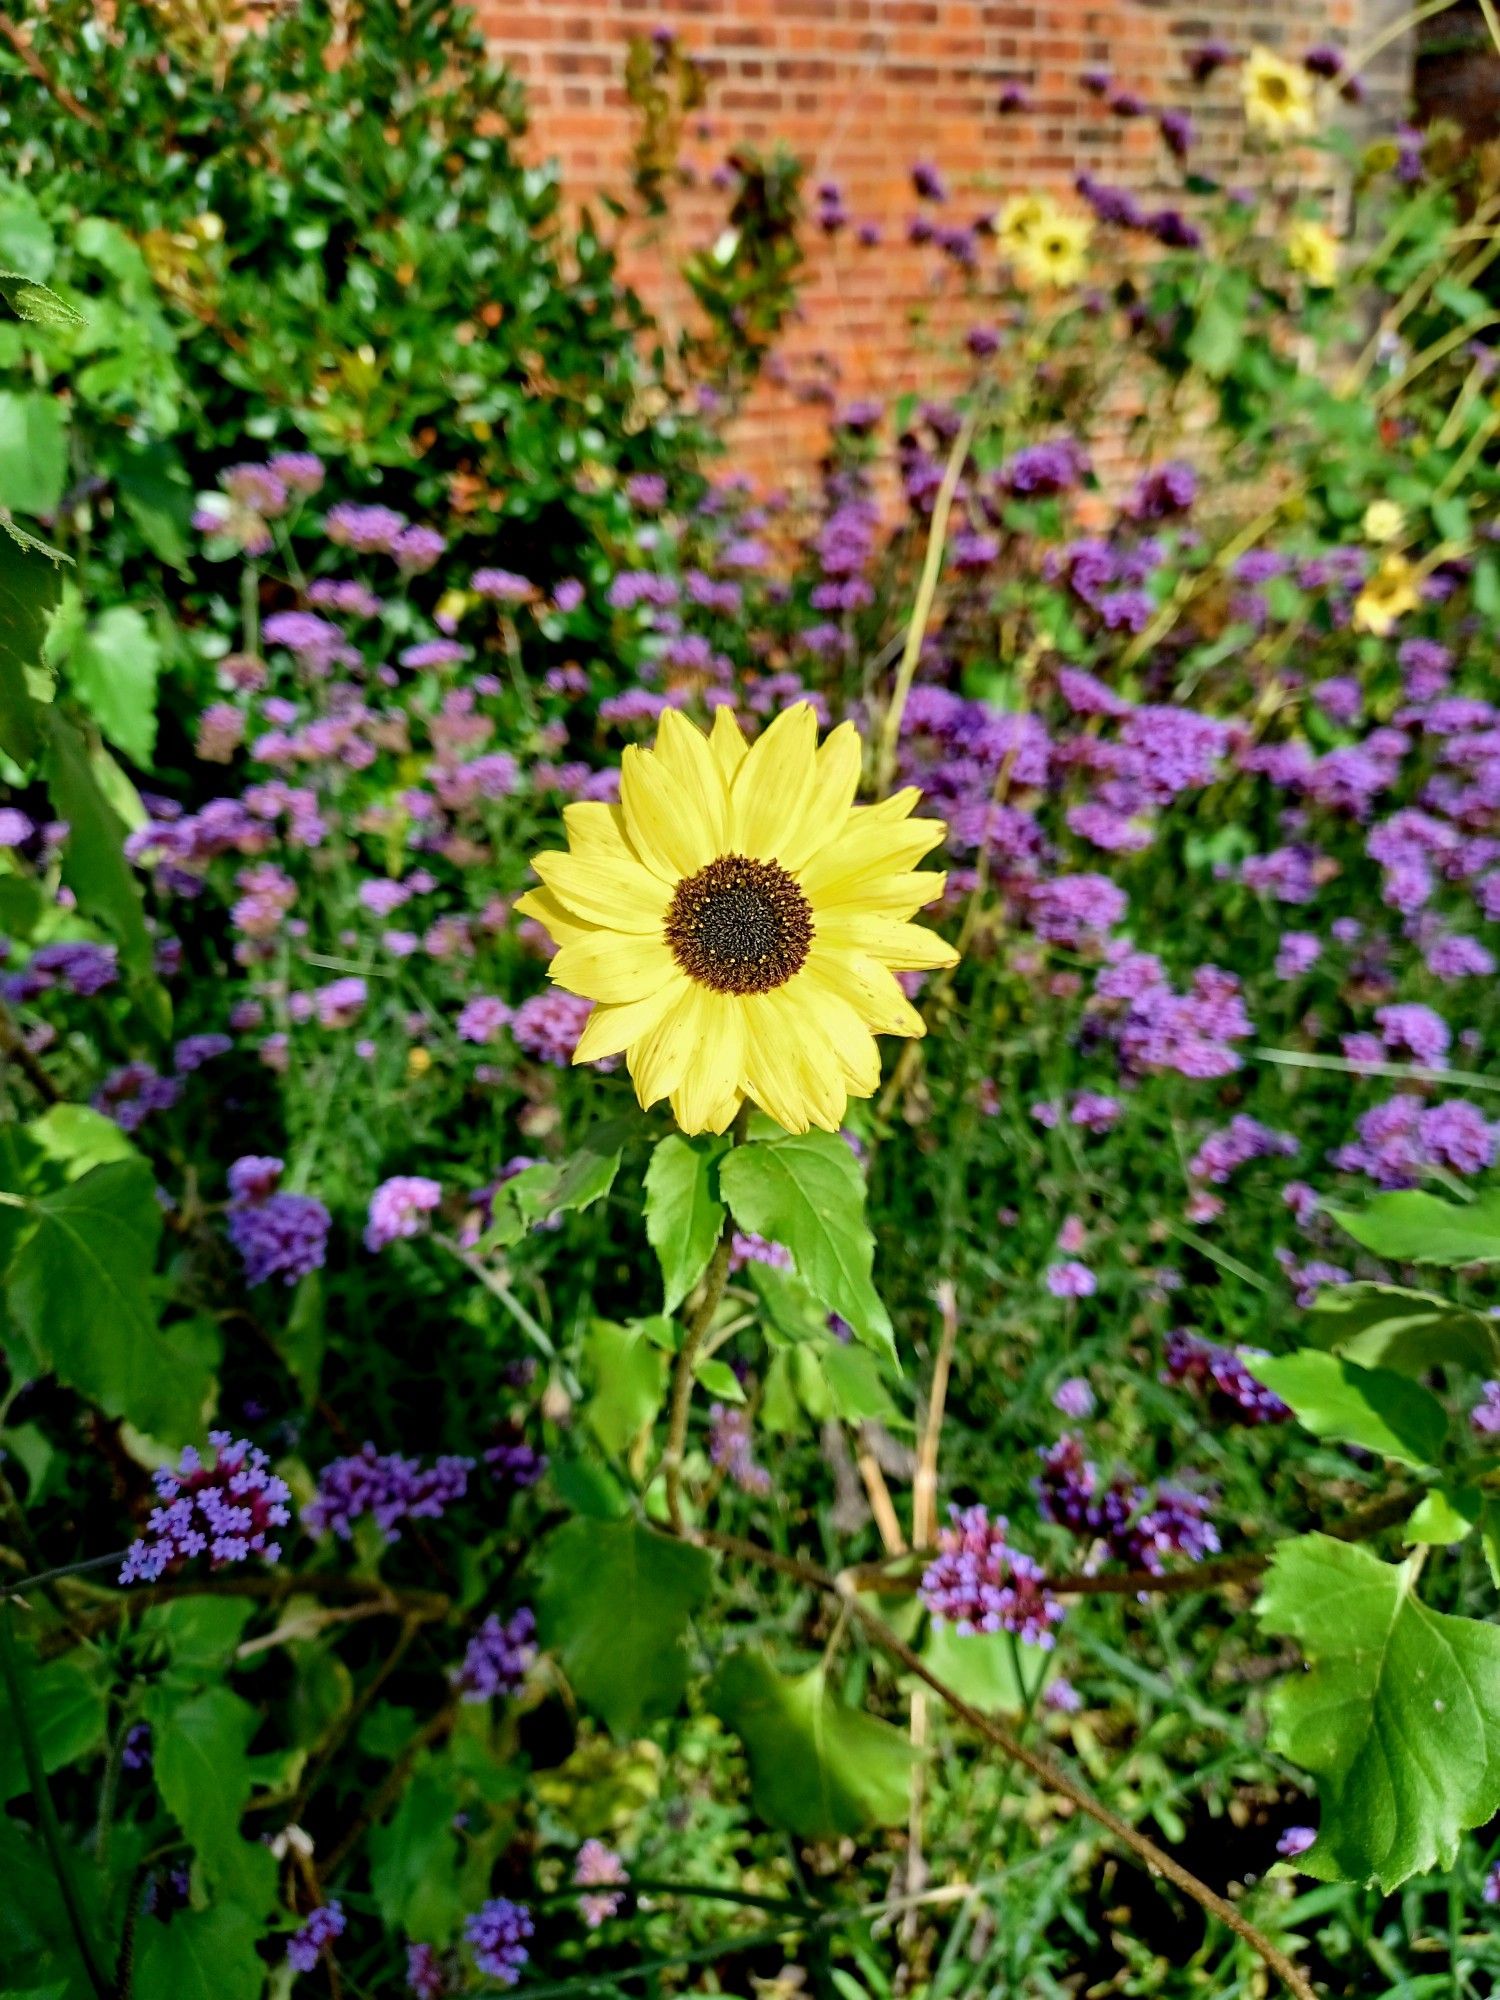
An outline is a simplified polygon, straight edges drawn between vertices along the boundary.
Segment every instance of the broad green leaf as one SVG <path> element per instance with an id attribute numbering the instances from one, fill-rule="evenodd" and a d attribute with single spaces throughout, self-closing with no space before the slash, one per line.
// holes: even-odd
<path id="1" fill-rule="evenodd" d="M 621 1454 L 656 1416 L 666 1392 L 667 1360 L 650 1338 L 643 1323 L 625 1325 L 595 1319 L 584 1339 L 584 1359 L 595 1391 L 585 1409 L 586 1422 L 608 1451 Z"/>
<path id="2" fill-rule="evenodd" d="M 224 1685 L 214 1685 L 184 1700 L 179 1689 L 157 1685 L 147 1694 L 146 1715 L 153 1728 L 153 1769 L 160 1796 L 198 1855 L 211 1884 L 242 1901 L 255 1902 L 264 1895 L 267 1882 L 274 1893 L 275 1865 L 267 1850 L 241 1839 L 239 1827 L 253 1785 L 246 1751 L 261 1721 L 258 1710 Z"/>
<path id="3" fill-rule="evenodd" d="M 66 422 L 60 399 L 41 391 L 0 391 L 0 503 L 16 514 L 49 516 L 55 512 L 62 496 L 67 468 Z"/>
<path id="4" fill-rule="evenodd" d="M 1413 1595 L 1414 1562 L 1390 1566 L 1359 1547 L 1314 1533 L 1280 1545 L 1267 1576 L 1258 1611 L 1263 1631 L 1297 1640 L 1309 1669 L 1281 1683 L 1270 1697 L 1271 1746 L 1316 1777 L 1321 1805 L 1318 1840 L 1297 1865 L 1323 1880 L 1375 1881 L 1387 1893 L 1415 1874 L 1454 1864 L 1462 1832 L 1485 1823 L 1500 1809 L 1500 1627 L 1431 1611 Z"/>
<path id="5" fill-rule="evenodd" d="M 132 1989 L 143 2000 L 154 2000 L 154 1996 L 171 1996 L 171 2000 L 260 2000 L 268 1969 L 255 1947 L 263 1927 L 244 1909 L 226 1901 L 204 1910 L 179 1911 L 168 1923 L 144 1922 L 139 1927 L 135 1976 Z"/>
<path id="6" fill-rule="evenodd" d="M 369 1835 L 370 1887 L 386 1925 L 417 1941 L 446 1945 L 454 1936 L 463 1913 L 458 1880 L 458 1855 L 454 1824 L 461 1803 L 450 1772 L 433 1763 L 415 1771 L 393 1815 Z"/>
<path id="7" fill-rule="evenodd" d="M 1405 1375 L 1420 1376 L 1436 1365 L 1453 1365 L 1484 1376 L 1500 1371 L 1500 1326 L 1487 1317 L 1438 1296 L 1394 1286 L 1364 1282 L 1321 1289 L 1304 1327 L 1310 1346 L 1337 1353 L 1363 1367 L 1384 1367 Z"/>
<path id="8" fill-rule="evenodd" d="M 913 1753 L 905 1733 L 845 1705 L 829 1690 L 822 1665 L 793 1678 L 779 1673 L 763 1653 L 746 1649 L 731 1654 L 717 1672 L 708 1694 L 711 1707 L 745 1742 L 755 1809 L 765 1820 L 808 1840 L 857 1835 L 873 1825 L 897 1825 L 906 1815 Z"/>
<path id="9" fill-rule="evenodd" d="M 1482 1506 L 1479 1524 L 1480 1539 L 1492 1583 L 1496 1589 L 1500 1591 L 1500 1503 L 1486 1496 Z"/>
<path id="10" fill-rule="evenodd" d="M 852 1152 L 839 1136 L 814 1130 L 806 1134 L 749 1142 L 733 1149 L 719 1165 L 720 1189 L 740 1227 L 784 1245 L 791 1253 L 799 1276 L 826 1310 L 840 1314 L 863 1343 L 894 1358 L 894 1337 L 889 1317 L 872 1282 L 874 1243 L 865 1215 L 865 1186 Z"/>
<path id="11" fill-rule="evenodd" d="M 934 1619 L 921 1653 L 927 1666 L 961 1697 L 980 1709 L 1019 1712 L 1045 1681 L 1052 1656 L 1044 1649 L 1029 1644 L 1005 1632 L 961 1634 L 950 1624 Z"/>
<path id="12" fill-rule="evenodd" d="M 0 295 L 13 313 L 22 320 L 56 329 L 76 328 L 84 325 L 84 316 L 47 286 L 16 271 L 0 270 Z"/>
<path id="13" fill-rule="evenodd" d="M 150 766 L 156 741 L 156 689 L 161 660 L 158 643 L 146 619 L 134 608 L 121 605 L 110 608 L 88 623 L 71 648 L 66 665 L 69 683 L 108 740 L 138 765 Z"/>
<path id="14" fill-rule="evenodd" d="M 232 1660 L 255 1606 L 249 1600 L 206 1596 L 184 1598 L 149 1607 L 141 1616 L 140 1627 L 143 1635 L 164 1645 L 169 1655 L 169 1672 L 179 1685 L 199 1686 L 222 1672 Z"/>
<path id="15" fill-rule="evenodd" d="M 143 978 L 151 976 L 153 964 L 152 944 L 144 922 L 140 889 L 123 853 L 124 826 L 102 796 L 78 731 L 50 710 L 47 718 L 49 741 L 48 776 L 54 810 L 71 828 L 63 853 L 63 875 L 84 910 L 106 924 L 119 942 L 124 963 Z"/>
<path id="16" fill-rule="evenodd" d="M 1320 1438 L 1352 1444 L 1419 1469 L 1437 1463 L 1447 1434 L 1447 1416 L 1441 1404 L 1426 1388 L 1388 1369 L 1359 1367 L 1335 1356 L 1307 1351 L 1283 1357 L 1246 1356 L 1249 1371 L 1287 1403 L 1304 1426 Z"/>
<path id="17" fill-rule="evenodd" d="M 828 1387 L 836 1414 L 846 1422 L 855 1423 L 873 1419 L 902 1422 L 881 1375 L 878 1360 L 867 1350 L 830 1341 L 816 1348 L 816 1359 Z"/>
<path id="18" fill-rule="evenodd" d="M 101 1657 L 82 1648 L 39 1666 L 28 1653 L 17 1648 L 24 1706 L 39 1747 L 44 1770 L 50 1773 L 102 1749 L 107 1709 L 108 1682 Z M 28 1781 L 15 1720 L 4 1689 L 0 1685 L 0 1801 L 26 1791 Z"/>
<path id="19" fill-rule="evenodd" d="M 725 1210 L 716 1192 L 716 1168 L 726 1149 L 726 1142 L 672 1134 L 656 1144 L 645 1177 L 645 1220 L 647 1237 L 657 1255 L 663 1274 L 665 1312 L 675 1312 L 705 1272 L 723 1227 Z"/>
<path id="20" fill-rule="evenodd" d="M 551 1212 L 581 1211 L 607 1195 L 617 1175 L 629 1128 L 624 1120 L 611 1120 L 593 1127 L 561 1163 L 548 1206 Z"/>
<path id="21" fill-rule="evenodd" d="M 1340 1227 L 1364 1248 L 1392 1262 L 1430 1263 L 1452 1267 L 1500 1260 L 1500 1190 L 1488 1190 L 1471 1203 L 1457 1204 L 1414 1189 L 1377 1195 L 1363 1211 L 1328 1210 Z"/>
<path id="22" fill-rule="evenodd" d="M 1464 1540 L 1480 1521 L 1484 1497 L 1476 1487 L 1451 1489 L 1433 1489 L 1426 1494 L 1410 1515 L 1402 1537 L 1406 1543 L 1450 1546 Z"/>
<path id="23" fill-rule="evenodd" d="M 69 2000 L 89 1993 L 52 1864 L 39 1837 L 10 1815 L 0 1812 L 0 1966 L 6 1994 L 22 1990 L 31 1982 L 66 1974 Z M 86 1915 L 96 1941 L 104 1934 L 98 1919 L 98 1882 L 89 1858 L 74 1852 L 74 1868 L 85 1903 Z"/>
<path id="24" fill-rule="evenodd" d="M 187 535 L 194 503 L 191 484 L 172 448 L 159 442 L 123 454 L 115 469 L 115 485 L 120 502 L 131 517 L 148 547 L 164 562 L 186 575 L 192 548 Z"/>
<path id="25" fill-rule="evenodd" d="M 600 1714 L 616 1737 L 632 1736 L 646 1722 L 675 1710 L 687 1683 L 688 1664 L 685 1646 L 690 1616 L 708 1595 L 713 1567 L 707 1553 L 652 1531 L 633 1521 L 578 1520 L 567 1523 L 548 1538 L 541 1551 L 537 1615 L 543 1643 L 555 1649 L 580 1700 Z"/>
<path id="26" fill-rule="evenodd" d="M 37 706 L 27 686 L 26 671 L 40 661 L 49 620 L 63 588 L 59 563 L 22 546 L 0 508 L 0 749 L 21 765 L 29 765 L 42 748 Z"/>
<path id="27" fill-rule="evenodd" d="M 139 1159 L 138 1151 L 123 1130 L 112 1120 L 87 1106 L 62 1102 L 29 1123 L 26 1130 L 47 1158 L 61 1162 L 69 1179 L 77 1179 L 99 1165 Z"/>
<path id="28" fill-rule="evenodd" d="M 96 1166 L 78 1180 L 31 1197 L 26 1207 L 32 1224 L 10 1261 L 8 1307 L 19 1328 L 62 1381 L 99 1405 L 108 1416 L 124 1418 L 166 1444 L 199 1438 L 212 1383 L 210 1373 L 159 1331 L 151 1284 L 162 1220 L 151 1169 L 143 1160 Z"/>
<path id="29" fill-rule="evenodd" d="M 696 1380 L 707 1393 L 720 1401 L 738 1405 L 746 1402 L 745 1392 L 733 1370 L 727 1363 L 713 1357 L 695 1362 L 693 1371 Z"/>

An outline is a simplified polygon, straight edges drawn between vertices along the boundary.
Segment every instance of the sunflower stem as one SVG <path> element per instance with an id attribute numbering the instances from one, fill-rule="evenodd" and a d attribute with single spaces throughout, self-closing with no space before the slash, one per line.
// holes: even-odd
<path id="1" fill-rule="evenodd" d="M 662 1460 L 668 1514 L 674 1534 L 684 1534 L 681 1488 L 683 1458 L 696 1359 L 699 1350 L 723 1298 L 729 1271 L 734 1231 L 733 1219 L 726 1207 L 724 1223 L 707 1271 L 697 1308 L 686 1322 L 683 1339 L 676 1358 L 672 1389 L 667 1441 Z M 747 1100 L 736 1115 L 730 1143 L 737 1145 L 745 1141 L 750 1107 Z"/>

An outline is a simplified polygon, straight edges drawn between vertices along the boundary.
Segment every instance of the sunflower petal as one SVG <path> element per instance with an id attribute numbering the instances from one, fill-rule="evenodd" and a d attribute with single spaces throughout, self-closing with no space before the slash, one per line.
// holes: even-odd
<path id="1" fill-rule="evenodd" d="M 845 830 L 859 782 L 862 766 L 862 743 L 854 724 L 846 722 L 834 729 L 816 753 L 813 787 L 796 836 L 782 843 L 777 854 L 782 866 L 794 873 Z"/>
<path id="2" fill-rule="evenodd" d="M 671 897 L 668 887 L 635 859 L 619 860 L 593 852 L 581 855 L 551 852 L 534 856 L 532 867 L 569 916 L 610 930 L 661 934 Z"/>
<path id="3" fill-rule="evenodd" d="M 781 713 L 752 747 L 736 774 L 732 789 L 732 850 L 753 859 L 776 859 L 783 844 L 796 839 L 813 788 L 817 729 L 816 716 L 808 703 L 799 703 Z"/>
<path id="4" fill-rule="evenodd" d="M 672 982 L 678 968 L 666 943 L 635 934 L 600 931 L 587 938 L 576 939 L 562 946 L 549 964 L 548 978 L 581 997 L 615 1006 L 644 1000 Z"/>
<path id="5" fill-rule="evenodd" d="M 799 873 L 799 883 L 815 905 L 821 899 L 847 895 L 873 876 L 901 873 L 909 868 L 942 840 L 947 830 L 944 822 L 934 819 L 875 819 L 872 809 L 856 810 L 841 835 L 820 850 Z"/>
<path id="6" fill-rule="evenodd" d="M 958 963 L 958 953 L 942 938 L 928 929 L 881 915 L 843 909 L 821 913 L 817 920 L 818 940 L 833 949 L 866 953 L 894 970 L 937 969 Z"/>
<path id="7" fill-rule="evenodd" d="M 676 710 L 667 709 L 661 717 L 655 752 L 657 759 L 687 793 L 705 827 L 713 852 L 708 859 L 727 851 L 729 819 L 728 786 L 704 734 Z"/>
<path id="8" fill-rule="evenodd" d="M 691 1052 L 697 1000 L 700 989 L 688 981 L 683 991 L 649 1033 L 628 1049 L 627 1060 L 641 1108 L 646 1109 L 678 1088 Z"/>
<path id="9" fill-rule="evenodd" d="M 581 801 L 566 805 L 563 810 L 563 818 L 568 837 L 569 850 L 575 855 L 598 854 L 623 861 L 635 860 L 625 835 L 623 814 L 620 806 L 598 801 Z"/>
<path id="10" fill-rule="evenodd" d="M 866 954 L 845 949 L 833 950 L 822 939 L 816 940 L 802 973 L 814 985 L 846 1002 L 870 1031 L 919 1038 L 927 1031 L 922 1017 L 907 998 L 889 968 Z"/>
<path id="11" fill-rule="evenodd" d="M 722 1107 L 732 1099 L 737 1099 L 745 1052 L 745 1025 L 743 1009 L 736 997 L 721 995 L 699 988 L 692 1023 L 692 1050 L 680 1082 L 672 1094 L 673 1113 L 681 1129 L 688 1134 L 723 1128 L 712 1123 Z"/>
<path id="12" fill-rule="evenodd" d="M 621 766 L 621 799 L 628 839 L 646 867 L 670 886 L 696 873 L 721 851 L 700 807 L 660 757 L 632 745 L 624 750 Z"/>
<path id="13" fill-rule="evenodd" d="M 517 914 L 531 918 L 543 925 L 556 945 L 560 945 L 579 937 L 592 936 L 598 927 L 569 913 L 549 889 L 544 887 L 530 890 L 517 899 L 513 907 Z"/>
<path id="14" fill-rule="evenodd" d="M 727 705 L 721 705 L 716 711 L 709 741 L 711 750 L 725 785 L 729 786 L 747 754 L 748 746 L 735 716 Z"/>
<path id="15" fill-rule="evenodd" d="M 631 1003 L 613 1004 L 596 1003 L 586 1022 L 572 1058 L 575 1065 L 618 1055 L 648 1035 L 682 995 L 687 983 L 681 975 L 645 998 Z"/>

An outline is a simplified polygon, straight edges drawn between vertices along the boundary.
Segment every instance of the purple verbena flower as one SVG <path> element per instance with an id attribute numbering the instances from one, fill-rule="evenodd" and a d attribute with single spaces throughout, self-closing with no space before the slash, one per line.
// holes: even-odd
<path id="1" fill-rule="evenodd" d="M 623 1900 L 621 1891 L 630 1879 L 620 1855 L 596 1838 L 590 1838 L 582 1844 L 575 1859 L 572 1878 L 574 1885 L 591 1891 L 580 1898 L 579 1909 L 584 1923 L 590 1929 L 595 1929 L 617 1914 Z"/>
<path id="2" fill-rule="evenodd" d="M 270 1469 L 266 1453 L 222 1430 L 208 1434 L 214 1457 L 206 1464 L 194 1447 L 184 1447 L 176 1470 L 161 1468 L 152 1476 L 161 1505 L 152 1510 L 145 1534 L 132 1544 L 121 1568 L 120 1583 L 154 1582 L 197 1556 L 207 1554 L 214 1570 L 256 1556 L 273 1565 L 280 1558 L 280 1542 L 268 1538 L 268 1531 L 289 1523 L 289 1488 Z"/>
<path id="3" fill-rule="evenodd" d="M 527 1944 L 534 1934 L 534 1922 L 527 1907 L 504 1898 L 495 1898 L 487 1902 L 465 1922 L 465 1935 L 471 1947 L 477 1969 L 504 1987 L 514 1987 L 529 1959 Z"/>
<path id="4" fill-rule="evenodd" d="M 461 1667 L 454 1673 L 454 1684 L 464 1702 L 477 1703 L 517 1692 L 536 1658 L 535 1619 L 530 1609 L 522 1606 L 507 1622 L 491 1614 L 470 1640 Z"/>
<path id="5" fill-rule="evenodd" d="M 346 1930 L 346 1919 L 338 1900 L 331 1901 L 313 1910 L 302 1926 L 288 1941 L 286 1956 L 288 1962 L 297 1973 L 313 1972 L 322 1957 L 331 1953 L 333 1944 Z"/>
<path id="6" fill-rule="evenodd" d="M 1032 1559 L 1010 1548 L 1006 1540 L 1009 1525 L 1003 1516 L 991 1520 L 983 1505 L 951 1510 L 951 1525 L 938 1531 L 939 1554 L 925 1569 L 919 1588 L 923 1603 L 934 1618 L 954 1625 L 961 1634 L 1007 1630 L 1033 1644 L 1048 1648 L 1054 1643 L 1054 1629 L 1063 1618 L 1063 1607 L 1045 1588 L 1042 1570 Z"/>
<path id="7" fill-rule="evenodd" d="M 442 1204 L 442 1188 L 440 1183 L 424 1176 L 392 1176 L 377 1186 L 370 1199 L 364 1242 L 368 1250 L 379 1251 L 398 1239 L 415 1237 L 426 1229 L 431 1216 Z"/>
<path id="8" fill-rule="evenodd" d="M 343 1541 L 351 1538 L 355 1522 L 369 1514 L 389 1543 L 399 1539 L 401 1525 L 410 1520 L 440 1518 L 447 1507 L 464 1498 L 474 1461 L 463 1456 L 439 1456 L 430 1468 L 397 1453 L 379 1455 L 368 1441 L 360 1452 L 331 1462 L 319 1474 L 315 1496 L 303 1511 L 302 1522 L 309 1534 L 332 1533 Z"/>

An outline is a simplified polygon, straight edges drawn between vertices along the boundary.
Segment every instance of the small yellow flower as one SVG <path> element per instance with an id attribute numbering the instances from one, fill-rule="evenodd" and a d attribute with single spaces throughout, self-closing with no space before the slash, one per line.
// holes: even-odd
<path id="1" fill-rule="evenodd" d="M 1019 280 L 1029 288 L 1051 287 L 1064 290 L 1076 285 L 1084 276 L 1093 227 L 1089 219 L 1053 206 L 1033 225 L 1024 239 L 1015 243 L 1009 254 Z"/>
<path id="2" fill-rule="evenodd" d="M 1329 289 L 1338 281 L 1339 241 L 1323 223 L 1300 217 L 1289 225 L 1286 240 L 1287 262 L 1293 270 L 1302 274 L 1308 286 L 1317 289 Z"/>
<path id="3" fill-rule="evenodd" d="M 849 1097 L 873 1095 L 881 1076 L 875 1033 L 920 1036 L 925 1027 L 894 976 L 956 963 L 951 946 L 909 920 L 943 891 L 944 874 L 911 871 L 945 833 L 941 820 L 912 818 L 916 787 L 864 808 L 853 803 L 861 769 L 861 741 L 852 724 L 842 724 L 818 747 L 815 713 L 802 702 L 780 714 L 750 747 L 728 709 L 719 709 L 710 738 L 673 709 L 663 713 L 654 749 L 623 752 L 620 805 L 580 802 L 563 810 L 570 849 L 536 855 L 533 865 L 544 886 L 519 898 L 516 909 L 542 923 L 559 946 L 548 973 L 562 988 L 596 1002 L 574 1053 L 576 1063 L 624 1053 L 643 1108 L 667 1097 L 684 1132 L 723 1132 L 747 1098 L 791 1132 L 840 1127 Z"/>
<path id="4" fill-rule="evenodd" d="M 478 600 L 472 593 L 456 587 L 449 587 L 440 597 L 435 607 L 434 615 L 440 622 L 447 619 L 457 623 Z"/>
<path id="5" fill-rule="evenodd" d="M 1394 541 L 1402 532 L 1405 524 L 1403 509 L 1395 502 L 1385 497 L 1371 501 L 1365 512 L 1362 522 L 1362 530 L 1367 540 L 1378 545 Z"/>
<path id="6" fill-rule="evenodd" d="M 407 1063 L 407 1072 L 410 1077 L 419 1078 L 427 1074 L 432 1066 L 432 1057 L 428 1049 L 420 1045 L 414 1045 L 408 1050 Z"/>
<path id="7" fill-rule="evenodd" d="M 1245 115 L 1250 128 L 1274 139 L 1310 135 L 1315 129 L 1315 93 L 1313 79 L 1305 69 L 1287 62 L 1269 48 L 1258 45 L 1252 48 L 1242 73 Z"/>
<path id="8" fill-rule="evenodd" d="M 1376 573 L 1367 581 L 1353 608 L 1354 629 L 1383 637 L 1389 634 L 1401 617 L 1418 608 L 1421 600 L 1416 569 L 1397 552 L 1385 557 Z"/>

